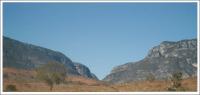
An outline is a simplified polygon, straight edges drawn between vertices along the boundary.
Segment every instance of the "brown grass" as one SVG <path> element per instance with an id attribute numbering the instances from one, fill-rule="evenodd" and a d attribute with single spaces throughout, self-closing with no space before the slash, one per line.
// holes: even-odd
<path id="1" fill-rule="evenodd" d="M 170 81 L 165 80 L 145 81 L 129 82 L 131 83 L 118 84 L 114 85 L 108 84 L 104 82 L 86 78 L 85 77 L 75 76 L 71 76 L 65 79 L 69 82 L 58 85 L 56 85 L 53 87 L 53 91 L 60 92 L 106 92 L 116 92 L 120 91 L 122 92 L 127 91 L 125 92 L 140 91 L 167 91 L 167 89 L 170 85 Z M 30 70 L 20 70 L 12 68 L 4 68 L 3 71 L 4 74 L 8 74 L 6 78 L 3 78 L 3 90 L 5 91 L 6 86 L 9 85 L 15 85 L 17 89 L 17 91 L 22 92 L 49 92 L 49 86 L 44 83 L 41 81 L 35 79 L 35 77 L 36 73 L 34 71 Z M 193 77 L 186 79 L 182 80 L 182 88 L 183 86 L 186 91 L 197 91 L 197 77 Z"/>
<path id="2" fill-rule="evenodd" d="M 71 76 L 65 79 L 68 80 L 70 82 L 80 84 L 94 85 L 98 85 L 102 83 L 101 82 L 96 80 L 91 79 L 79 76 Z"/>
<path id="3" fill-rule="evenodd" d="M 192 77 L 190 78 L 184 79 L 182 82 L 183 87 L 188 91 L 197 91 L 197 77 Z"/>
<path id="4" fill-rule="evenodd" d="M 114 85 L 114 87 L 118 89 L 118 90 L 123 92 L 126 91 L 167 91 L 168 87 L 170 87 L 170 81 L 168 80 L 156 80 L 154 81 L 140 81 L 134 82 L 123 84 Z M 187 91 L 197 91 L 197 77 L 190 77 L 192 78 L 183 79 L 181 85 L 182 83 L 182 87 Z"/>
<path id="5" fill-rule="evenodd" d="M 17 89 L 17 91 L 22 92 L 49 92 L 50 90 L 49 86 L 41 81 L 35 79 L 36 72 L 32 70 L 20 70 L 12 68 L 4 68 L 3 71 L 3 73 L 8 75 L 8 77 L 3 79 L 3 88 L 4 92 L 7 85 L 15 85 Z M 53 91 L 63 92 L 61 91 L 70 92 L 86 92 L 109 91 L 117 91 L 111 87 L 108 86 L 103 84 L 103 82 L 79 76 L 71 76 L 66 78 L 67 82 L 68 83 L 57 85 L 56 84 L 53 88 Z M 29 80 L 30 78 L 31 80 L 31 81 Z"/>
<path id="6" fill-rule="evenodd" d="M 102 92 L 107 91 L 116 91 L 116 90 L 108 86 L 102 85 L 92 85 L 82 84 L 71 83 L 67 84 L 62 84 L 56 85 L 53 87 L 53 91 L 60 92 L 97 92 L 97 91 L 101 92 L 104 91 Z M 22 92 L 20 91 L 25 92 L 49 92 L 50 90 L 49 86 L 44 83 L 40 82 L 30 83 L 21 83 L 11 82 L 7 82 L 3 84 L 4 86 L 4 90 L 6 86 L 10 84 L 15 85 L 17 89 L 17 91 Z"/>

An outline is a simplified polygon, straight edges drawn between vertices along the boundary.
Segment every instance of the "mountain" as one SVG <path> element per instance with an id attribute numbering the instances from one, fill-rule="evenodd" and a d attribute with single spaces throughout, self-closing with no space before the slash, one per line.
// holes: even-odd
<path id="1" fill-rule="evenodd" d="M 74 63 L 75 67 L 78 72 L 80 75 L 85 77 L 99 79 L 94 75 L 96 74 L 91 73 L 89 69 L 89 68 L 82 64 L 75 62 Z"/>
<path id="2" fill-rule="evenodd" d="M 113 69 L 110 74 L 106 76 L 103 80 L 112 83 L 123 83 L 131 81 L 146 80 L 149 75 L 154 76 L 156 80 L 168 79 L 171 75 L 172 74 L 176 72 L 182 72 L 183 76 L 183 78 L 186 78 L 192 76 L 197 76 L 197 39 L 192 39 L 188 40 L 182 40 L 177 42 L 165 41 L 160 44 L 160 45 L 153 47 L 145 58 L 137 62 L 130 62 L 123 65 L 118 66 Z"/>
<path id="3" fill-rule="evenodd" d="M 19 69 L 32 69 L 36 68 L 41 65 L 50 62 L 57 62 L 65 65 L 67 69 L 68 74 L 73 75 L 83 76 L 88 78 L 97 79 L 97 77 L 93 74 L 90 71 L 87 67 L 79 63 L 75 63 L 63 54 L 59 52 L 48 49 L 41 47 L 25 43 L 12 39 L 7 37 L 3 37 L 3 67 L 13 67 Z"/>

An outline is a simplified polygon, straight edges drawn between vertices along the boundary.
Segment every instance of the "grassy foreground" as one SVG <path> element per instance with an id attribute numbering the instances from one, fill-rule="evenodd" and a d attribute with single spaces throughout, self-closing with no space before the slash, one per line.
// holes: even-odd
<path id="1" fill-rule="evenodd" d="M 120 92 L 133 92 L 138 91 L 136 92 L 145 91 L 168 91 L 167 89 L 170 85 L 170 81 L 168 80 L 164 80 L 144 81 L 140 81 L 127 83 L 121 84 L 110 84 L 100 81 L 90 79 L 82 77 L 72 76 L 69 77 L 65 79 L 68 81 L 68 82 L 57 85 L 54 86 L 52 91 L 57 92 Z M 14 85 L 16 89 L 17 92 L 49 92 L 50 90 L 48 85 L 39 80 L 35 79 L 35 74 L 37 74 L 33 71 L 23 70 L 19 70 L 11 68 L 4 68 L 3 71 L 4 75 L 3 80 L 3 90 L 6 91 L 7 91 L 8 84 L 9 85 Z M 191 78 L 183 79 L 181 83 L 184 90 L 182 91 L 197 91 L 197 77 L 189 77 Z"/>

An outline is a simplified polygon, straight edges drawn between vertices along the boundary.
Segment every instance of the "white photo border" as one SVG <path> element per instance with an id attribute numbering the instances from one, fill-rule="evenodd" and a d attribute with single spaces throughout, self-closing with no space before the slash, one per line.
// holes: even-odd
<path id="1" fill-rule="evenodd" d="M 0 51 L 1 55 L 0 53 L 1 58 L 0 63 L 1 61 L 0 68 L 1 79 L 0 84 L 0 94 L 8 94 L 23 95 L 32 94 L 30 95 L 39 94 L 48 94 L 46 95 L 53 94 L 71 94 L 69 95 L 81 94 L 85 95 L 86 94 L 108 94 L 112 95 L 121 94 L 128 94 L 126 95 L 135 94 L 149 94 L 153 95 L 157 94 L 158 95 L 163 94 L 161 95 L 172 94 L 189 95 L 195 95 L 193 94 L 199 95 L 200 92 L 198 91 L 200 90 L 199 83 L 199 77 L 200 73 L 199 71 L 200 63 L 199 65 L 200 60 L 199 51 L 200 47 L 199 46 L 199 27 L 199 8 L 199 1 L 170 1 L 172 0 L 164 1 L 155 1 L 151 0 L 153 1 L 0 1 L 1 5 L 0 6 L 1 12 L 0 17 L 1 28 L 0 33 L 1 33 L 0 37 L 1 39 L 0 44 L 1 46 Z M 3 4 L 5 3 L 196 3 L 197 5 L 197 57 L 197 91 L 195 92 L 3 92 Z"/>

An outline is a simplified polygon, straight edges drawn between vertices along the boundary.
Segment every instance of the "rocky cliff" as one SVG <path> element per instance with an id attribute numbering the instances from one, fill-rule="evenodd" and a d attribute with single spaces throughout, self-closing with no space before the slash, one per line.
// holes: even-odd
<path id="1" fill-rule="evenodd" d="M 184 78 L 197 75 L 197 40 L 195 39 L 192 39 L 188 40 L 183 40 L 176 42 L 165 41 L 163 42 L 159 45 L 152 48 L 144 59 L 137 62 L 130 62 L 123 65 L 118 66 L 113 69 L 110 74 L 106 76 L 103 80 L 106 81 L 113 83 L 122 83 L 132 81 L 144 80 L 148 77 L 147 76 L 151 75 L 155 77 L 155 79 L 166 79 L 170 77 L 172 73 L 178 72 L 182 72 Z"/>
<path id="2" fill-rule="evenodd" d="M 93 74 L 90 71 L 87 67 L 81 64 L 77 65 L 77 63 L 73 63 L 72 60 L 71 60 L 63 54 L 59 52 L 48 49 L 41 47 L 25 43 L 12 39 L 7 37 L 3 37 L 3 67 L 12 67 L 20 69 L 32 69 L 36 68 L 41 65 L 52 61 L 56 61 L 57 62 L 65 65 L 68 71 L 68 74 L 82 76 L 89 78 L 97 79 L 97 77 Z"/>
<path id="3" fill-rule="evenodd" d="M 75 67 L 78 72 L 80 75 L 85 77 L 98 79 L 94 74 L 90 72 L 89 68 L 82 64 L 75 62 L 74 63 Z"/>

